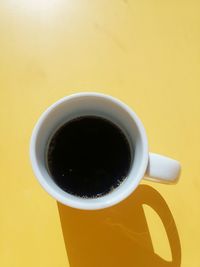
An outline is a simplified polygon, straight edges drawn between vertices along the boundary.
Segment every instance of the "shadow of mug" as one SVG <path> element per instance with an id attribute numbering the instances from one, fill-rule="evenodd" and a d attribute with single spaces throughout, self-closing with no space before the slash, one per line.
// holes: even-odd
<path id="1" fill-rule="evenodd" d="M 176 226 L 172 215 L 165 201 L 157 191 L 148 185 L 140 185 L 131 196 L 119 204 L 110 208 L 94 211 L 76 210 L 58 203 L 57 202 L 65 244 L 69 260 L 70 267 L 108 267 L 112 266 L 119 267 L 123 266 L 127 267 L 131 266 L 144 267 L 148 266 L 161 267 L 169 266 L 172 267 L 179 267 L 181 262 L 181 249 L 180 242 Z M 150 206 L 158 214 L 161 219 L 167 234 L 172 256 L 172 261 L 166 261 L 154 252 L 151 238 L 143 208 L 144 204 Z"/>

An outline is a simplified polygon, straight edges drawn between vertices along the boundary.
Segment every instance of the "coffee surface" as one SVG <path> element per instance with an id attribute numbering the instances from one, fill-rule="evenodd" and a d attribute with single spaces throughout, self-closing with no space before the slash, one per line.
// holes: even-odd
<path id="1" fill-rule="evenodd" d="M 90 198 L 98 197 L 108 193 L 118 186 L 128 175 L 131 163 L 131 152 L 128 140 L 120 128 L 109 120 L 100 117 L 92 116 L 84 116 L 71 120 L 59 128 L 50 141 L 47 152 L 47 162 L 49 171 L 53 179 L 58 186 L 65 191 L 76 196 Z"/>

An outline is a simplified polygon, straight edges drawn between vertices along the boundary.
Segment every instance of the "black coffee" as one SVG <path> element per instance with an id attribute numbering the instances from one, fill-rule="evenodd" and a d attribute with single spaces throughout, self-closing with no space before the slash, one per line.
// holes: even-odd
<path id="1" fill-rule="evenodd" d="M 65 124 L 55 133 L 50 142 L 47 155 L 48 168 L 56 184 L 65 191 L 77 196 L 90 198 L 102 196 L 106 194 L 115 188 L 127 177 L 131 163 L 131 153 L 129 144 L 126 137 L 119 127 L 108 120 L 100 117 L 92 116 L 83 116 L 70 121 Z"/>

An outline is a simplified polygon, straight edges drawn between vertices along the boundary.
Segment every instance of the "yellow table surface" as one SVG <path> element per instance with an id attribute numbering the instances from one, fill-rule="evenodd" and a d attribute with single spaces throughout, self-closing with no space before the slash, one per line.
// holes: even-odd
<path id="1" fill-rule="evenodd" d="M 0 5 L 0 193 L 0 267 L 69 267 L 151 266 L 196 267 L 200 265 L 200 106 L 200 2 L 193 0 L 188 1 L 94 0 L 1 0 Z M 40 114 L 53 102 L 64 96 L 80 91 L 97 91 L 112 95 L 122 100 L 135 110 L 142 120 L 146 128 L 151 151 L 167 155 L 180 160 L 182 167 L 181 179 L 177 185 L 169 186 L 144 181 L 130 198 L 119 205 L 102 211 L 89 212 L 74 210 L 56 203 L 39 185 L 32 172 L 29 160 L 29 142 L 32 129 Z"/>

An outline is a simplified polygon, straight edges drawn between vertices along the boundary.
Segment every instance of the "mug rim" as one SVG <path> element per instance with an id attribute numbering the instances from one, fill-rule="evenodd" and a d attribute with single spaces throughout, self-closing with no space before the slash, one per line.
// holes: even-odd
<path id="1" fill-rule="evenodd" d="M 37 121 L 34 128 L 32 132 L 30 144 L 30 158 L 33 171 L 37 179 L 45 191 L 46 191 L 55 199 L 65 205 L 75 208 L 87 210 L 91 210 L 102 209 L 107 207 L 112 206 L 120 202 L 129 196 L 136 188 L 142 179 L 146 171 L 148 162 L 148 143 L 146 133 L 143 125 L 141 121 L 135 112 L 126 104 L 120 100 L 112 96 L 106 94 L 94 92 L 81 92 L 68 95 L 58 100 L 48 107 L 41 115 Z M 105 98 L 115 104 L 119 106 L 127 112 L 133 119 L 138 128 L 142 142 L 143 149 L 142 156 L 142 160 L 136 178 L 134 176 L 134 181 L 129 188 L 118 196 L 117 198 L 113 199 L 110 196 L 110 200 L 103 202 L 103 201 L 92 203 L 94 204 L 84 202 L 84 204 L 82 199 L 77 197 L 77 201 L 73 201 L 69 198 L 61 196 L 57 191 L 46 182 L 45 178 L 39 170 L 35 153 L 35 148 L 39 129 L 42 125 L 46 117 L 50 112 L 61 104 L 70 100 L 73 98 L 84 97 L 92 97 L 90 96 Z M 128 175 L 127 179 L 131 179 Z M 131 171 L 133 167 L 132 165 Z"/>

